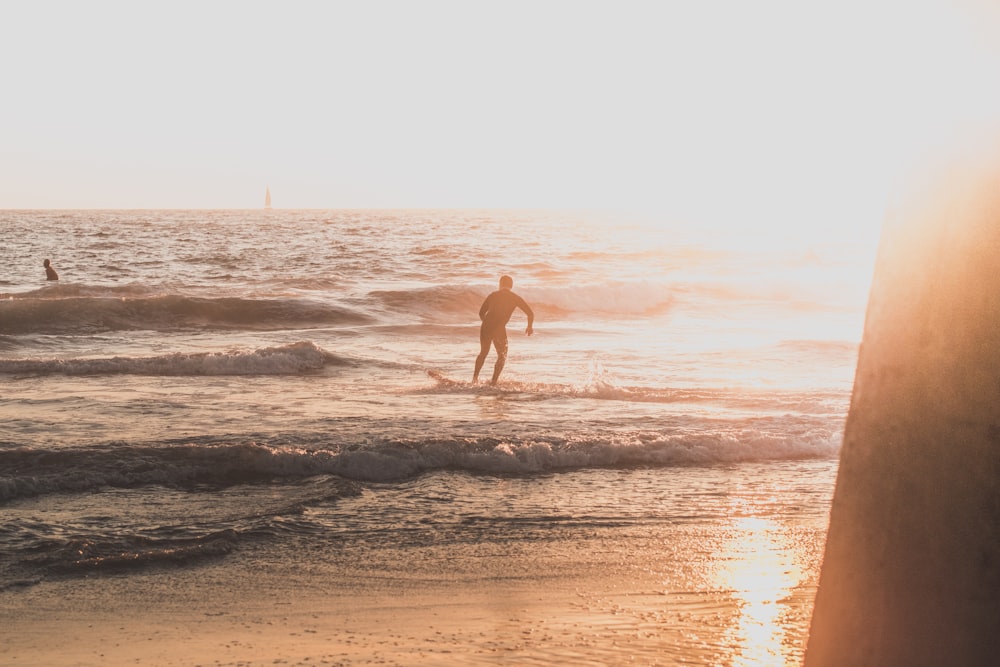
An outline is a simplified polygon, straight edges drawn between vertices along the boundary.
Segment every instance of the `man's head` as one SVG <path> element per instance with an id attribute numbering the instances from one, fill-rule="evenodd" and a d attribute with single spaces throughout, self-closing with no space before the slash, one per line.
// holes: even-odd
<path id="1" fill-rule="evenodd" d="M 500 288 L 512 289 L 513 285 L 513 279 L 508 275 L 503 275 L 499 280 L 499 284 Z"/>
<path id="2" fill-rule="evenodd" d="M 45 259 L 43 263 L 43 267 L 48 268 L 50 265 L 50 261 L 49 259 Z"/>

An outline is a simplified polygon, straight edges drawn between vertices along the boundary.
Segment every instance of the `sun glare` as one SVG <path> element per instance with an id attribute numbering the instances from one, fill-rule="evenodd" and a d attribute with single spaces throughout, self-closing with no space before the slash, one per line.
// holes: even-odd
<path id="1" fill-rule="evenodd" d="M 730 592 L 739 610 L 736 623 L 731 629 L 731 645 L 735 651 L 732 664 L 736 667 L 776 667 L 786 665 L 788 639 L 782 622 L 783 601 L 804 578 L 803 572 L 795 561 L 793 548 L 783 537 L 781 527 L 771 520 L 753 517 L 740 517 L 733 521 L 730 538 L 724 545 L 717 561 L 721 565 L 716 574 L 716 584 L 721 590 Z"/>

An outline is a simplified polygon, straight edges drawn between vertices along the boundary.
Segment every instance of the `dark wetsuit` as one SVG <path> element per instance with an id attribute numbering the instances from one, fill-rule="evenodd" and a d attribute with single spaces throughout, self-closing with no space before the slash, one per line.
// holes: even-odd
<path id="1" fill-rule="evenodd" d="M 508 350 L 508 344 L 506 326 L 515 308 L 519 308 L 528 316 L 529 328 L 534 318 L 533 312 L 524 299 L 508 289 L 502 288 L 488 295 L 482 305 L 479 313 L 482 323 L 480 332 L 481 350 L 476 362 L 475 378 L 478 378 L 478 373 L 488 354 L 491 345 L 496 349 L 498 358 L 494 370 L 492 382 L 495 383 L 505 363 Z"/>

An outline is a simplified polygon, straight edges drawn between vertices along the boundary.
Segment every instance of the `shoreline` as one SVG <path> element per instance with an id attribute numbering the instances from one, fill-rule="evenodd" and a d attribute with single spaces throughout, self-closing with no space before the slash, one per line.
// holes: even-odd
<path id="1" fill-rule="evenodd" d="M 290 530 L 277 539 L 246 539 L 229 553 L 199 560 L 52 575 L 35 584 L 0 591 L 0 664 L 13 667 L 324 665 L 664 665 L 728 667 L 782 667 L 802 663 L 825 543 L 835 465 L 821 462 L 688 470 L 681 478 L 637 470 L 563 475 L 556 485 L 541 485 L 539 479 L 480 479 L 448 474 L 314 506 L 312 523 L 341 526 L 339 532 Z M 557 494 L 577 499 L 573 512 L 553 521 L 562 499 Z M 51 506 L 38 511 L 82 513 L 82 508 Z M 83 508 L 96 518 L 97 506 Z"/>
<path id="2" fill-rule="evenodd" d="M 763 582 L 744 592 L 730 582 L 700 578 L 702 569 L 723 572 L 733 567 L 733 553 L 706 554 L 662 546 L 662 539 L 578 543 L 530 552 L 472 553 L 466 547 L 451 553 L 403 550 L 395 564 L 420 563 L 408 573 L 395 567 L 375 571 L 361 558 L 343 567 L 334 557 L 330 563 L 287 566 L 239 556 L 194 566 L 56 580 L 0 593 L 0 663 L 14 667 L 85 667 L 101 665 L 209 666 L 288 665 L 590 665 L 783 665 L 801 663 L 815 591 L 817 562 L 793 586 L 768 588 L 768 575 L 750 572 Z M 755 553 L 748 551 L 745 562 L 760 569 Z M 456 557 L 464 560 L 461 569 L 448 566 Z M 690 538 L 722 536 L 713 530 Z M 817 537 L 814 529 L 797 537 Z"/>

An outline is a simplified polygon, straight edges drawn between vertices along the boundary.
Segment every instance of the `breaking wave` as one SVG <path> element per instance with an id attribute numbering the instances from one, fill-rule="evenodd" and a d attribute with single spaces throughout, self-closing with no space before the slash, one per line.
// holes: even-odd
<path id="1" fill-rule="evenodd" d="M 21 375 L 99 375 L 122 374 L 160 376 L 276 375 L 292 375 L 319 371 L 325 367 L 348 365 L 353 361 L 321 349 L 312 342 L 304 341 L 287 345 L 263 348 L 251 351 L 238 351 L 191 353 L 178 353 L 149 357 L 123 357 L 80 359 L 46 359 L 0 360 L 0 374 Z"/>
<path id="2" fill-rule="evenodd" d="M 687 465 L 831 457 L 838 451 L 842 429 L 825 421 L 787 417 L 770 424 L 764 419 L 749 423 L 692 429 L 678 428 L 670 432 L 644 431 L 559 437 L 513 438 L 440 436 L 345 444 L 269 445 L 254 443 L 215 443 L 147 446 L 116 443 L 108 445 L 69 449 L 18 448 L 0 451 L 0 501 L 56 493 L 83 493 L 105 488 L 128 488 L 155 485 L 180 488 L 208 485 L 226 486 L 282 480 L 302 480 L 326 474 L 353 481 L 387 481 L 407 479 L 431 471 L 447 469 L 487 474 L 529 475 L 575 469 L 638 466 L 670 467 Z"/>
<path id="3" fill-rule="evenodd" d="M 128 330 L 172 330 L 198 328 L 273 330 L 357 324 L 369 322 L 369 317 L 353 310 L 306 299 L 255 299 L 235 297 L 208 298 L 171 294 L 146 296 L 131 294 L 120 296 L 61 296 L 65 291 L 38 290 L 27 296 L 10 296 L 0 301 L 0 334 L 28 334 L 32 333 L 65 334 Z"/>

